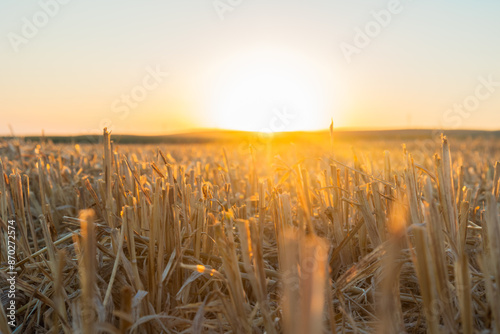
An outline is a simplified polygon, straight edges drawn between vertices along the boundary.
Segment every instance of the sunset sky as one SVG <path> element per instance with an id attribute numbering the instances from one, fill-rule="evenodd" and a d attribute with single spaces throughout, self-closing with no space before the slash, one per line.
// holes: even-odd
<path id="1" fill-rule="evenodd" d="M 35 1 L 1 0 L 0 9 L 0 135 L 10 133 L 9 126 L 18 134 L 72 134 L 98 133 L 106 125 L 116 133 L 157 134 L 208 128 L 218 128 L 257 131 L 280 131 L 327 129 L 332 117 L 337 127 L 360 128 L 447 128 L 500 129 L 500 1 L 469 1 L 393 0 L 389 1 L 275 0 L 186 0 L 182 1 L 138 0 L 43 0 Z"/>

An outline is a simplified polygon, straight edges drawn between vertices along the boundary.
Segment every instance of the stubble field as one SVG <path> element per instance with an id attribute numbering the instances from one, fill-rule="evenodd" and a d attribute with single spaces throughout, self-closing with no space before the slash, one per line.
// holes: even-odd
<path id="1" fill-rule="evenodd" d="M 500 329 L 500 230 L 498 208 L 500 188 L 500 140 L 489 137 L 397 140 L 392 138 L 349 140 L 327 135 L 313 141 L 302 141 L 300 136 L 274 141 L 155 145 L 116 145 L 106 130 L 99 144 L 59 144 L 12 139 L 0 141 L 0 283 L 1 295 L 0 332 L 9 334 L 15 330 L 8 325 L 9 281 L 9 221 L 15 220 L 16 333 L 430 333 L 497 333 Z"/>

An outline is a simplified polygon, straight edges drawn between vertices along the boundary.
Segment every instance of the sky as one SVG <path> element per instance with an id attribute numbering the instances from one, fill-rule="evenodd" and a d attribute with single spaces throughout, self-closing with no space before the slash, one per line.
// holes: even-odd
<path id="1" fill-rule="evenodd" d="M 214 128 L 270 132 L 327 129 L 332 118 L 337 128 L 375 129 L 416 128 L 500 129 L 500 2 L 491 0 L 471 1 L 392 0 L 388 1 L 288 0 L 191 0 L 187 1 L 149 0 L 39 0 L 35 1 L 1 0 L 0 5 L 0 135 L 10 134 L 11 128 L 15 134 L 77 134 L 100 133 L 105 125 L 115 133 L 160 134 Z"/>

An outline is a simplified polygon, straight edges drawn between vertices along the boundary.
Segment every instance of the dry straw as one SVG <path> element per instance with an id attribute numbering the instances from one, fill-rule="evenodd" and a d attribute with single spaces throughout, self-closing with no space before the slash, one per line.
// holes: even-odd
<path id="1" fill-rule="evenodd" d="M 216 144 L 192 146 L 174 145 L 159 148 L 147 146 L 116 146 L 105 128 L 102 145 L 53 145 L 50 141 L 41 146 L 21 139 L 0 141 L 0 250 L 2 303 L 7 303 L 7 221 L 16 219 L 17 273 L 17 328 L 8 328 L 4 308 L 0 313 L 1 333 L 260 333 L 496 333 L 500 331 L 500 231 L 498 206 L 500 190 L 500 144 L 443 137 L 438 151 L 423 147 L 417 138 L 400 152 L 400 142 L 394 140 L 359 142 L 355 151 L 335 133 L 331 124 L 329 137 L 314 143 L 295 141 L 268 142 L 264 149 L 243 150 L 229 143 L 224 151 Z M 419 150 L 419 161 L 410 154 Z"/>

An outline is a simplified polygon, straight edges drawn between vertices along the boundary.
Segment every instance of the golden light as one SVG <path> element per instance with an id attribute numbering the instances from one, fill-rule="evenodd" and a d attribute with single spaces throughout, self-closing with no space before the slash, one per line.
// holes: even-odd
<path id="1" fill-rule="evenodd" d="M 303 58 L 295 53 L 268 49 L 248 53 L 242 56 L 232 58 L 232 60 L 223 62 L 212 75 L 209 106 L 209 113 L 218 128 L 249 131 L 270 132 L 325 129 L 331 116 L 327 109 L 326 86 L 321 71 L 312 60 Z"/>

